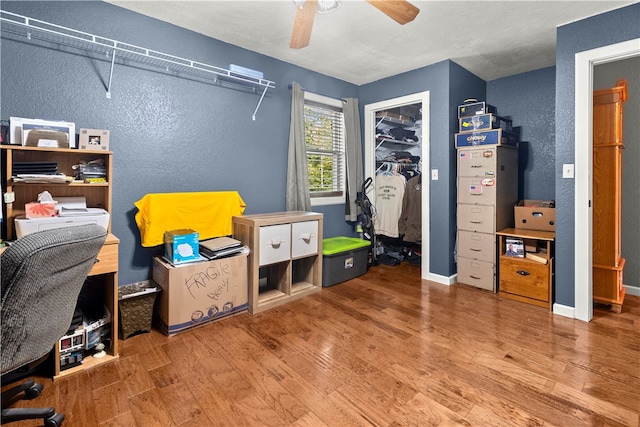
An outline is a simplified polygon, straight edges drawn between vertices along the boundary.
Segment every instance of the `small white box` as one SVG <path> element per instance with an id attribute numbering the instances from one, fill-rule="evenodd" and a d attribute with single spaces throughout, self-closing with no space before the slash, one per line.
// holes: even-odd
<path id="1" fill-rule="evenodd" d="M 20 238 L 24 236 L 35 232 L 59 228 L 91 224 L 98 224 L 108 230 L 110 216 L 109 213 L 103 210 L 103 212 L 90 215 L 86 215 L 70 217 L 58 217 L 36 218 L 28 219 L 21 217 L 15 219 L 16 237 Z"/>
<path id="2" fill-rule="evenodd" d="M 233 64 L 230 64 L 230 70 L 232 75 L 239 75 L 242 77 L 248 77 L 256 79 L 263 79 L 263 73 L 259 71 Z"/>

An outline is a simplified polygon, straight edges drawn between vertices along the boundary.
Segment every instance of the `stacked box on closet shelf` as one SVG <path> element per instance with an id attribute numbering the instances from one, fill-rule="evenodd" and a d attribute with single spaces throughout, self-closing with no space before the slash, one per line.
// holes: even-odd
<path id="1" fill-rule="evenodd" d="M 459 131 L 455 136 L 455 144 L 456 148 L 486 145 L 505 145 L 517 147 L 519 140 L 519 135 L 513 131 L 512 120 L 498 115 L 496 108 L 484 102 L 473 102 L 475 103 L 464 104 L 458 107 Z"/>
<path id="2" fill-rule="evenodd" d="M 458 282 L 491 291 L 497 292 L 496 279 L 496 231 L 513 225 L 513 206 L 518 200 L 518 152 L 519 134 L 513 131 L 512 120 L 497 114 L 497 109 L 485 102 L 475 101 L 458 106 L 459 132 L 455 134 L 455 146 L 457 150 L 457 182 L 458 186 L 457 209 Z"/>

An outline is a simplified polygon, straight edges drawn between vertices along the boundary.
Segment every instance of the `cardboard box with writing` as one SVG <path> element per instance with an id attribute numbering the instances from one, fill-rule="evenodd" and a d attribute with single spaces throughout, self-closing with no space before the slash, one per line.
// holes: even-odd
<path id="1" fill-rule="evenodd" d="M 153 279 L 163 289 L 158 298 L 157 315 L 161 330 L 167 335 L 171 335 L 247 310 L 248 304 L 248 282 L 247 253 L 220 259 L 173 266 L 161 257 L 155 257 L 153 265 Z"/>
<path id="2" fill-rule="evenodd" d="M 520 201 L 514 208 L 515 224 L 516 228 L 545 231 L 555 231 L 555 201 L 529 200 L 524 199 Z"/>

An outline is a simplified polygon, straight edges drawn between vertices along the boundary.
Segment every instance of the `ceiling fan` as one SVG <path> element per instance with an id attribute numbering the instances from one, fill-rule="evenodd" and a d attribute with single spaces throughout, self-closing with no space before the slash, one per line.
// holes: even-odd
<path id="1" fill-rule="evenodd" d="M 290 44 L 291 49 L 299 49 L 308 46 L 316 12 L 325 13 L 336 9 L 341 4 L 336 0 L 293 0 L 297 7 Z M 414 20 L 419 12 L 419 8 L 410 3 L 406 0 L 367 0 L 367 2 L 400 24 L 403 25 Z"/>

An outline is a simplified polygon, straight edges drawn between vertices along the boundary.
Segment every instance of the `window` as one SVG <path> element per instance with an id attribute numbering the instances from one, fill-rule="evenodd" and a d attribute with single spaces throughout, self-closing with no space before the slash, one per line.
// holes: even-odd
<path id="1" fill-rule="evenodd" d="M 343 101 L 307 92 L 305 92 L 305 105 L 304 109 L 305 125 L 305 137 L 310 196 L 312 205 L 320 205 L 344 203 L 345 199 L 344 189 L 345 185 L 345 135 L 342 102 Z"/>

